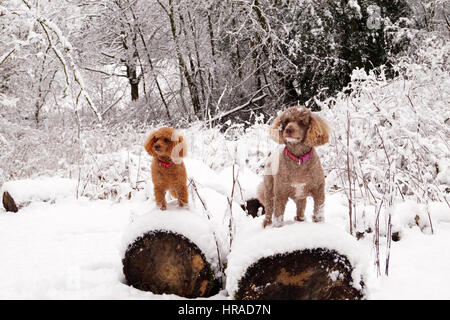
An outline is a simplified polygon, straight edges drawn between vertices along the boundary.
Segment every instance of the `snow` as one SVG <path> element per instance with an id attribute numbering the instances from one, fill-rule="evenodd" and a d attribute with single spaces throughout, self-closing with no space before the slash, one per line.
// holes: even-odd
<path id="1" fill-rule="evenodd" d="M 75 198 L 75 180 L 45 177 L 5 183 L 2 189 L 10 191 L 22 200 L 33 200 L 14 215 L 0 208 L 0 299 L 180 299 L 174 295 L 156 295 L 149 292 L 143 292 L 126 285 L 122 272 L 122 259 L 127 246 L 144 233 L 162 229 L 179 233 L 189 238 L 202 250 L 218 276 L 220 276 L 216 243 L 218 244 L 222 264 L 226 266 L 226 288 L 211 299 L 230 299 L 239 279 L 250 265 L 260 258 L 273 254 L 320 246 L 335 250 L 347 256 L 353 267 L 353 285 L 357 286 L 361 277 L 365 284 L 366 299 L 448 299 L 450 295 L 450 276 L 447 271 L 450 266 L 450 255 L 447 249 L 450 238 L 450 214 L 446 203 L 430 202 L 428 206 L 435 233 L 424 232 L 415 223 L 415 215 L 427 218 L 425 207 L 412 201 L 400 202 L 393 207 L 393 219 L 396 226 L 400 226 L 401 241 L 392 243 L 389 277 L 383 276 L 377 277 L 374 265 L 373 232 L 358 241 L 348 233 L 347 198 L 341 193 L 327 193 L 324 210 L 325 223 L 312 223 L 313 202 L 308 198 L 305 214 L 306 222 L 293 222 L 296 213 L 294 201 L 288 202 L 284 219 L 280 227 L 261 228 L 264 217 L 248 218 L 238 204 L 240 194 L 233 203 L 233 238 L 230 252 L 229 223 L 230 213 L 227 199 L 232 186 L 232 166 L 217 172 L 198 159 L 186 158 L 185 162 L 189 175 L 195 179 L 199 194 L 205 202 L 206 210 L 191 189 L 189 208 L 178 208 L 175 200 L 168 201 L 168 210 L 163 212 L 155 208 L 151 181 L 133 195 L 131 200 L 92 200 L 85 197 Z M 255 194 L 257 185 L 262 178 L 247 169 L 235 166 L 235 173 L 239 170 L 239 181 L 245 195 Z M 386 239 L 381 236 L 381 247 L 386 246 Z M 330 274 L 331 279 L 338 278 L 339 274 Z M 383 268 L 384 250 L 380 258 Z M 358 205 L 357 209 L 360 213 L 364 208 Z M 369 223 L 370 210 L 366 208 Z M 46 202 L 42 199 L 53 199 Z"/>
<path id="2" fill-rule="evenodd" d="M 361 10 L 361 8 L 358 3 L 357 0 L 349 0 L 348 2 L 348 6 L 356 11 L 357 16 L 360 18 L 362 17 Z"/>
<path id="3" fill-rule="evenodd" d="M 77 180 L 55 177 L 46 177 L 44 176 L 37 179 L 27 179 L 5 182 L 0 190 L 0 193 L 7 192 L 11 195 L 17 204 L 21 203 L 25 203 L 33 201 L 52 201 L 58 198 L 71 197 L 76 197 Z"/>
<path id="4" fill-rule="evenodd" d="M 381 276 L 372 288 L 369 299 L 410 299 L 412 300 L 423 299 L 431 300 L 440 299 L 448 300 L 450 296 L 450 290 L 449 286 L 450 280 L 448 273 L 450 269 L 450 255 L 448 249 L 448 243 L 450 243 L 450 223 L 435 224 L 435 235 L 430 235 L 424 234 L 419 227 L 414 227 L 410 229 L 405 229 L 402 235 L 402 240 L 394 244 L 391 249 L 391 262 L 389 276 Z"/>

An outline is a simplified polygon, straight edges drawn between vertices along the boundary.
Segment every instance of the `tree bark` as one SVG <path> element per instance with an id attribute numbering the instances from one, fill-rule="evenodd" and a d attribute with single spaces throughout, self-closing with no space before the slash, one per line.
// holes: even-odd
<path id="1" fill-rule="evenodd" d="M 129 80 L 130 85 L 131 89 L 131 101 L 135 101 L 139 99 L 139 85 L 140 79 L 137 77 L 136 66 L 132 65 L 127 65 L 127 77 Z"/>
<path id="2" fill-rule="evenodd" d="M 180 46 L 175 23 L 175 11 L 174 6 L 172 0 L 168 0 L 169 8 L 168 10 L 159 0 L 158 2 L 168 16 L 172 35 L 174 42 L 179 66 L 182 71 L 183 75 L 186 80 L 188 89 L 190 94 L 193 109 L 196 116 L 201 119 L 201 109 L 198 92 L 197 86 L 188 69 L 188 67 L 183 58 Z"/>
<path id="3" fill-rule="evenodd" d="M 244 205 L 241 205 L 241 208 L 249 215 L 255 218 L 255 217 L 260 216 L 265 214 L 264 206 L 262 205 L 258 199 L 248 199 Z"/>
<path id="4" fill-rule="evenodd" d="M 333 250 L 317 248 L 296 251 L 285 254 L 279 254 L 260 259 L 248 268 L 244 276 L 239 283 L 239 288 L 235 295 L 236 300 L 342 300 L 346 299 L 353 300 L 363 299 L 363 293 L 352 286 L 352 279 L 351 274 L 353 269 L 347 258 Z"/>
<path id="5" fill-rule="evenodd" d="M 18 206 L 15 202 L 11 195 L 6 191 L 3 194 L 2 200 L 3 204 L 4 207 L 7 212 L 18 212 Z"/>
<path id="6" fill-rule="evenodd" d="M 204 255 L 199 248 L 184 236 L 168 231 L 155 231 L 147 234 L 137 239 L 129 247 L 123 259 L 123 271 L 128 284 L 138 289 L 146 291 L 150 291 L 156 294 L 175 294 L 180 296 L 189 298 L 202 297 L 208 297 L 217 293 L 220 289 L 219 281 L 215 278 L 210 265 L 206 260 Z"/>

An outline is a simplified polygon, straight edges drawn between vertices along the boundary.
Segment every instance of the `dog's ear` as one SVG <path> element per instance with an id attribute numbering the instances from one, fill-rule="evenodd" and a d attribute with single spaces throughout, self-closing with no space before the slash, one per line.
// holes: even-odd
<path id="1" fill-rule="evenodd" d="M 155 131 L 150 134 L 150 135 L 147 139 L 144 145 L 144 147 L 147 152 L 150 156 L 156 156 L 156 154 L 154 152 L 154 148 L 153 148 L 155 141 L 156 131 Z"/>
<path id="2" fill-rule="evenodd" d="M 329 137 L 330 129 L 326 121 L 319 117 L 315 115 L 311 115 L 310 124 L 306 134 L 306 137 L 304 143 L 305 144 L 312 147 L 322 145 L 329 141 Z"/>
<path id="3" fill-rule="evenodd" d="M 281 120 L 282 114 L 280 114 L 274 120 L 271 126 L 270 131 L 270 135 L 272 139 L 276 142 L 280 144 L 284 144 L 284 142 L 282 132 L 282 126 L 281 128 L 282 123 Z"/>
<path id="4" fill-rule="evenodd" d="M 178 141 L 178 145 L 180 145 L 179 153 L 179 157 L 183 157 L 187 156 L 187 143 L 185 139 L 180 134 Z"/>

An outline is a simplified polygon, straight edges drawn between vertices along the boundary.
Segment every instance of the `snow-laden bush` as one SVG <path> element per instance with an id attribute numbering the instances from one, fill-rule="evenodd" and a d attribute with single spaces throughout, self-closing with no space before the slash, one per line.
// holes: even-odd
<path id="1" fill-rule="evenodd" d="M 28 126 L 26 121 L 10 121 L 5 117 L 0 117 L 0 161 L 1 165 L 0 176 L 0 186 L 4 182 L 8 180 L 33 177 L 37 175 L 44 174 L 53 175 L 57 169 L 67 169 L 67 165 L 78 162 L 82 152 L 80 148 L 80 144 L 76 142 L 76 130 L 68 130 L 63 126 L 49 126 L 45 128 L 36 129 L 32 124 Z"/>
<path id="2" fill-rule="evenodd" d="M 334 99 L 326 100 L 322 113 L 332 125 L 333 133 L 329 148 L 324 156 L 331 175 L 339 178 L 335 183 L 345 187 L 348 183 L 347 179 L 341 179 L 342 173 L 347 173 L 347 161 L 352 173 L 351 181 L 360 187 L 361 194 L 367 192 L 367 198 L 373 200 L 381 200 L 386 190 L 386 185 L 390 176 L 396 188 L 395 193 L 402 197 L 412 195 L 419 200 L 427 198 L 434 200 L 443 200 L 442 196 L 443 186 L 449 185 L 450 145 L 450 111 L 447 104 L 450 99 L 450 80 L 446 72 L 413 64 L 398 65 L 407 71 L 393 81 L 386 81 L 383 70 L 379 73 L 355 70 L 352 75 L 352 81 L 349 86 L 351 94 L 340 94 Z"/>
<path id="3" fill-rule="evenodd" d="M 422 53 L 428 62 L 417 64 L 406 60 L 395 65 L 399 74 L 394 80 L 386 80 L 383 68 L 367 73 L 363 70 L 355 70 L 352 75 L 352 80 L 344 93 L 337 94 L 336 98 L 327 100 L 322 103 L 322 116 L 328 120 L 333 128 L 333 133 L 330 142 L 321 154 L 322 162 L 327 173 L 327 186 L 329 191 L 333 189 L 344 191 L 348 199 L 350 230 L 354 229 L 358 231 L 375 230 L 374 243 L 379 245 L 379 236 L 386 235 L 389 240 L 392 233 L 401 229 L 402 225 L 396 225 L 395 208 L 404 200 L 412 200 L 420 206 L 419 213 L 409 212 L 408 224 L 417 225 L 425 232 L 433 233 L 432 218 L 429 213 L 429 202 L 434 201 L 448 203 L 448 193 L 450 182 L 450 111 L 449 107 L 450 95 L 450 80 L 441 60 L 447 59 L 443 49 Z"/>
<path id="4" fill-rule="evenodd" d="M 330 174 L 339 176 L 347 171 L 347 161 L 358 186 L 369 194 L 368 199 L 381 199 L 386 189 L 387 178 L 392 175 L 398 196 L 415 195 L 419 200 L 428 197 L 434 200 L 441 200 L 439 185 L 448 185 L 450 157 L 449 146 L 450 134 L 449 125 L 450 112 L 448 105 L 450 95 L 448 74 L 434 72 L 429 69 L 412 65 L 410 68 L 415 68 L 414 73 L 400 77 L 393 81 L 385 81 L 383 70 L 378 75 L 373 72 L 367 73 L 362 70 L 354 71 L 350 85 L 352 91 L 350 95 L 341 94 L 335 99 L 326 101 L 330 108 L 325 107 L 323 113 L 333 126 L 333 134 L 326 162 L 331 170 Z M 349 182 L 342 178 L 344 186 Z"/>
<path id="5" fill-rule="evenodd" d="M 266 122 L 271 119 L 265 119 L 263 115 L 254 117 L 253 123 L 249 126 L 242 123 L 232 123 L 229 121 L 222 126 L 220 125 L 212 128 L 204 126 L 200 123 L 182 131 L 189 142 L 190 156 L 203 161 L 211 168 L 219 171 L 230 166 L 234 163 L 243 167 L 247 167 L 256 173 L 260 173 L 266 159 L 269 153 L 275 144 L 270 138 L 268 134 L 269 127 Z"/>
<path id="6" fill-rule="evenodd" d="M 90 196 L 97 197 L 102 193 L 102 197 L 108 197 L 101 185 L 107 183 L 116 185 L 125 181 L 131 185 L 136 186 L 136 178 L 132 179 L 134 183 L 130 183 L 130 176 L 136 177 L 136 173 L 129 171 L 138 166 L 139 157 L 145 137 L 145 133 L 130 127 L 95 128 L 87 130 L 82 130 L 79 137 L 71 110 L 59 115 L 48 115 L 37 129 L 33 121 L 21 119 L 13 119 L 6 109 L 0 114 L 0 187 L 5 181 L 27 178 L 33 178 L 43 175 L 51 176 L 55 175 L 67 178 L 79 179 L 79 195 L 88 192 Z M 137 162 L 130 170 L 127 163 Z M 109 185 L 107 193 L 115 193 Z M 99 188 L 93 188 L 94 184 Z"/>

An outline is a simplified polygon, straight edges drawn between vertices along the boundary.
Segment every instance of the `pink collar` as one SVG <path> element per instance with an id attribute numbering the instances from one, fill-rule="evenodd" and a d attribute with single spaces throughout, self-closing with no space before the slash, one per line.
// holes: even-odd
<path id="1" fill-rule="evenodd" d="M 163 167 L 167 168 L 171 167 L 174 163 L 172 161 L 168 163 L 164 162 L 160 160 L 157 161 L 159 161 L 159 165 Z"/>
<path id="2" fill-rule="evenodd" d="M 292 160 L 299 164 L 299 165 L 310 160 L 312 156 L 312 154 L 313 148 L 311 148 L 309 152 L 304 155 L 300 156 L 297 156 L 293 154 L 289 151 L 287 147 L 285 147 L 284 150 L 284 154 L 286 155 Z"/>

